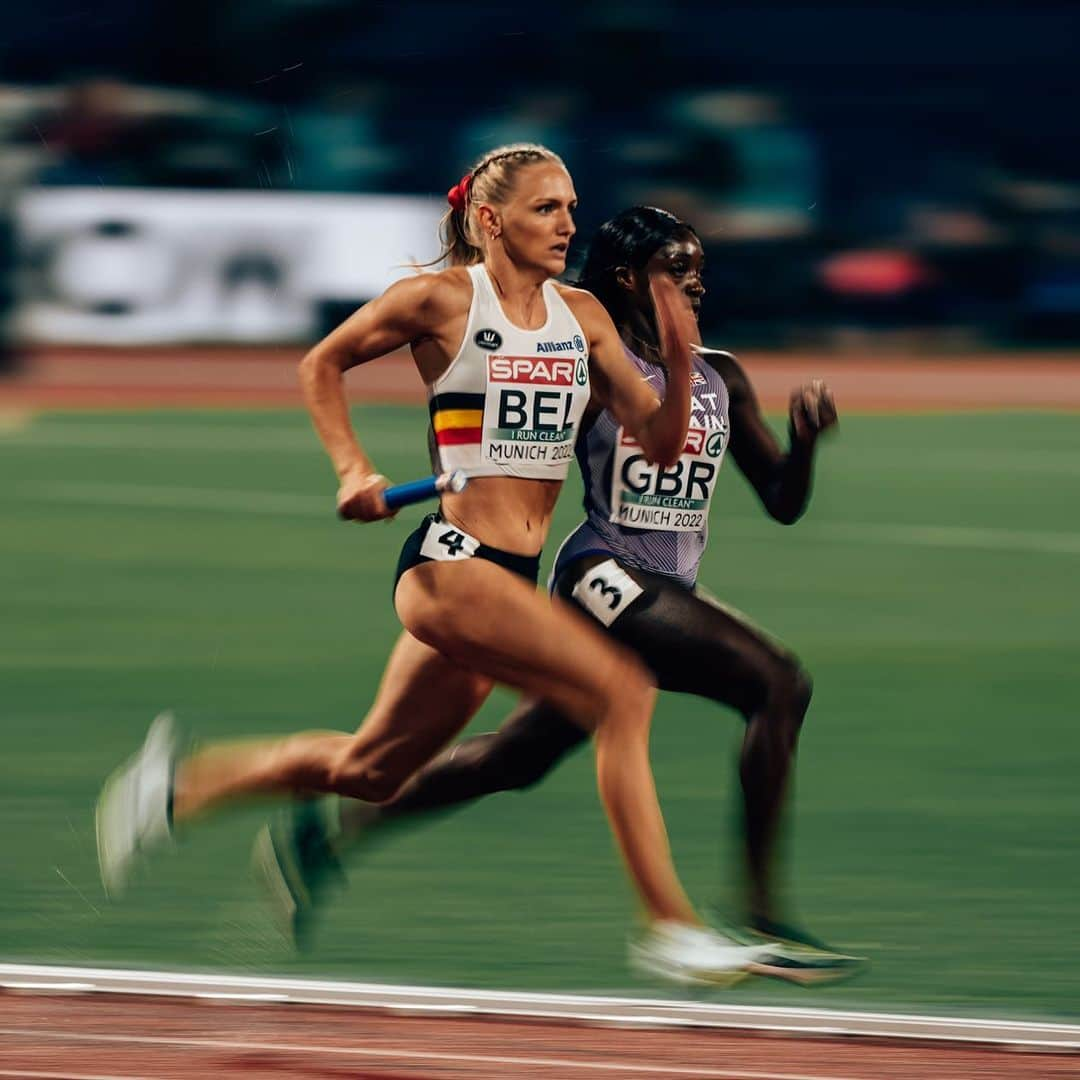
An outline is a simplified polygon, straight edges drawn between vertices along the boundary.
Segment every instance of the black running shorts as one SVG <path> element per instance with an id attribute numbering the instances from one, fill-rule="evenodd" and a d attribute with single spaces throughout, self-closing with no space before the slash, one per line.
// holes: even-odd
<path id="1" fill-rule="evenodd" d="M 539 577 L 540 555 L 525 556 L 508 552 L 482 544 L 473 537 L 442 519 L 438 512 L 426 515 L 418 528 L 406 539 L 400 555 L 394 580 L 394 590 L 403 573 L 415 566 L 430 561 L 459 561 L 469 558 L 480 558 L 494 563 L 507 569 L 535 585 Z"/>

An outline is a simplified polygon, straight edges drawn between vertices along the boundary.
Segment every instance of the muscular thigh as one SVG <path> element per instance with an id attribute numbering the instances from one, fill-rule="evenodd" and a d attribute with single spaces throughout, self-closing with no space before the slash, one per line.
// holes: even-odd
<path id="1" fill-rule="evenodd" d="M 493 681 L 482 674 L 449 659 L 405 631 L 399 638 L 391 654 L 374 703 L 352 741 L 351 753 L 390 773 L 405 775 L 428 760 L 466 725 L 490 693 Z"/>
<path id="2" fill-rule="evenodd" d="M 399 617 L 412 634 L 454 662 L 558 706 L 580 723 L 589 723 L 610 702 L 613 685 L 640 686 L 642 693 L 649 692 L 647 674 L 634 657 L 606 637 L 590 621 L 566 605 L 539 593 L 532 584 L 492 563 L 477 558 L 450 563 L 424 563 L 409 570 L 400 581 L 396 596 Z"/>
<path id="3" fill-rule="evenodd" d="M 702 592 L 688 590 L 665 577 L 632 568 L 620 567 L 643 591 L 612 622 L 607 632 L 637 653 L 654 674 L 660 689 L 695 694 L 729 705 L 749 716 L 764 702 L 770 678 L 778 666 L 791 661 L 785 649 L 734 609 L 725 606 Z M 556 582 L 556 592 L 574 604 L 573 589 L 603 559 L 593 555 L 569 565 Z"/>

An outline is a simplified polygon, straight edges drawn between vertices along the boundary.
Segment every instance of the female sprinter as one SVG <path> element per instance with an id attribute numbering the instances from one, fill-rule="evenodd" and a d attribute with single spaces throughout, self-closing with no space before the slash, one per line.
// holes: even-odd
<path id="1" fill-rule="evenodd" d="M 680 461 L 667 468 L 648 464 L 637 441 L 611 412 L 586 414 L 576 452 L 584 476 L 586 518 L 559 549 L 552 582 L 554 594 L 588 613 L 649 666 L 660 688 L 695 694 L 737 709 L 746 722 L 741 760 L 750 939 L 783 940 L 781 953 L 753 970 L 809 984 L 849 975 L 859 964 L 778 920 L 771 877 L 774 843 L 793 753 L 811 693 L 811 681 L 794 656 L 735 611 L 719 605 L 695 585 L 706 543 L 709 503 L 727 447 L 771 517 L 788 525 L 799 519 L 808 501 L 816 439 L 838 420 L 831 393 L 818 381 L 800 389 L 790 397 L 790 447 L 785 454 L 764 421 L 746 373 L 730 354 L 698 348 L 692 363 L 689 435 Z M 494 792 L 532 786 L 587 735 L 548 699 L 525 703 L 497 732 L 475 736 L 447 750 L 414 776 L 396 797 L 381 806 L 300 804 L 271 827 L 261 841 L 284 879 L 302 882 L 292 895 L 317 900 L 321 884 L 351 840 L 387 824 Z M 666 359 L 661 347 L 661 316 L 650 298 L 650 285 L 670 280 L 699 308 L 702 295 L 703 248 L 693 228 L 663 210 L 639 205 L 604 224 L 592 244 L 581 284 L 600 300 L 618 327 L 628 358 L 654 388 L 664 386 Z M 293 901 L 293 929 L 302 934 L 308 911 Z"/>
<path id="2" fill-rule="evenodd" d="M 590 393 L 637 440 L 647 460 L 674 466 L 686 441 L 694 320 L 685 296 L 668 276 L 653 285 L 662 359 L 671 374 L 663 402 L 626 359 L 618 332 L 595 297 L 551 280 L 564 271 L 577 197 L 560 158 L 540 146 L 519 145 L 491 151 L 450 194 L 447 234 L 450 268 L 397 283 L 342 324 L 302 360 L 301 375 L 308 409 L 340 479 L 337 509 L 343 517 L 369 522 L 390 516 L 381 493 L 387 484 L 359 445 L 350 423 L 342 384 L 344 371 L 408 344 L 427 388 L 441 468 L 469 468 L 474 478 L 460 494 L 449 494 L 404 544 L 393 600 L 404 627 L 368 716 L 355 734 L 311 731 L 266 741 L 211 745 L 177 761 L 170 722 L 156 723 L 139 753 L 107 783 L 97 808 L 99 858 L 107 891 L 122 888 L 134 855 L 179 824 L 224 802 L 255 794 L 325 792 L 381 803 L 389 799 L 465 725 L 498 681 L 551 705 L 594 734 L 600 797 L 649 919 L 642 945 L 655 967 L 677 980 L 728 982 L 771 950 L 739 945 L 701 924 L 674 872 L 648 757 L 648 729 L 656 688 L 645 667 L 578 614 L 536 592 L 539 557 Z"/>

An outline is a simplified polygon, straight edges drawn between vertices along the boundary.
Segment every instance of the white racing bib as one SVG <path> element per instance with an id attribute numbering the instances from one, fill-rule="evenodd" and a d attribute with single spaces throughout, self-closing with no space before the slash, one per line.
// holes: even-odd
<path id="1" fill-rule="evenodd" d="M 420 555 L 436 561 L 455 561 L 469 558 L 475 555 L 480 544 L 478 540 L 449 523 L 442 521 L 433 521 L 429 525 L 420 548 Z"/>
<path id="2" fill-rule="evenodd" d="M 718 417 L 719 422 L 706 427 L 689 427 L 683 453 L 673 467 L 665 468 L 647 461 L 638 442 L 619 428 L 613 458 L 610 521 L 628 528 L 677 532 L 698 532 L 706 526 L 710 503 L 728 440 L 728 425 L 725 417 Z"/>
<path id="3" fill-rule="evenodd" d="M 617 617 L 642 593 L 642 589 L 614 559 L 608 559 L 587 570 L 574 586 L 571 595 L 594 617 L 606 627 L 610 627 Z"/>
<path id="4" fill-rule="evenodd" d="M 577 425 L 590 396 L 587 361 L 583 355 L 523 356 L 489 355 L 487 359 L 487 379 L 484 401 L 481 457 L 483 461 L 504 464 L 524 463 L 555 464 L 572 460 Z"/>

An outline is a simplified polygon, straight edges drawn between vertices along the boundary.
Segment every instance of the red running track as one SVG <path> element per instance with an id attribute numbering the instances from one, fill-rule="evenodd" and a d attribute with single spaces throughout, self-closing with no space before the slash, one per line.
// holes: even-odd
<path id="1" fill-rule="evenodd" d="M 366 1010 L 112 995 L 55 995 L 0 993 L 0 1077 L 94 1080 L 251 1077 L 409 1080 L 519 1078 L 523 1080 L 585 1080 L 604 1077 L 643 1080 L 973 1080 L 977 1078 L 1080 1079 L 1080 1055 L 1036 1052 L 1004 1047 L 859 1038 L 832 1039 L 778 1036 L 695 1028 L 649 1030 L 501 1020 L 403 1016 Z"/>
<path id="2" fill-rule="evenodd" d="M 32 353 L 20 375 L 0 380 L 0 408 L 127 408 L 205 406 L 298 406 L 301 402 L 295 369 L 302 349 L 96 349 L 48 348 Z M 835 391 L 841 411 L 1080 408 L 1080 354 L 987 354 L 958 357 L 889 355 L 858 358 L 826 353 L 748 353 L 741 357 L 766 409 L 785 410 L 790 390 L 813 377 L 824 377 Z M 424 391 L 410 358 L 401 352 L 348 372 L 347 386 L 354 401 L 423 402 Z"/>

